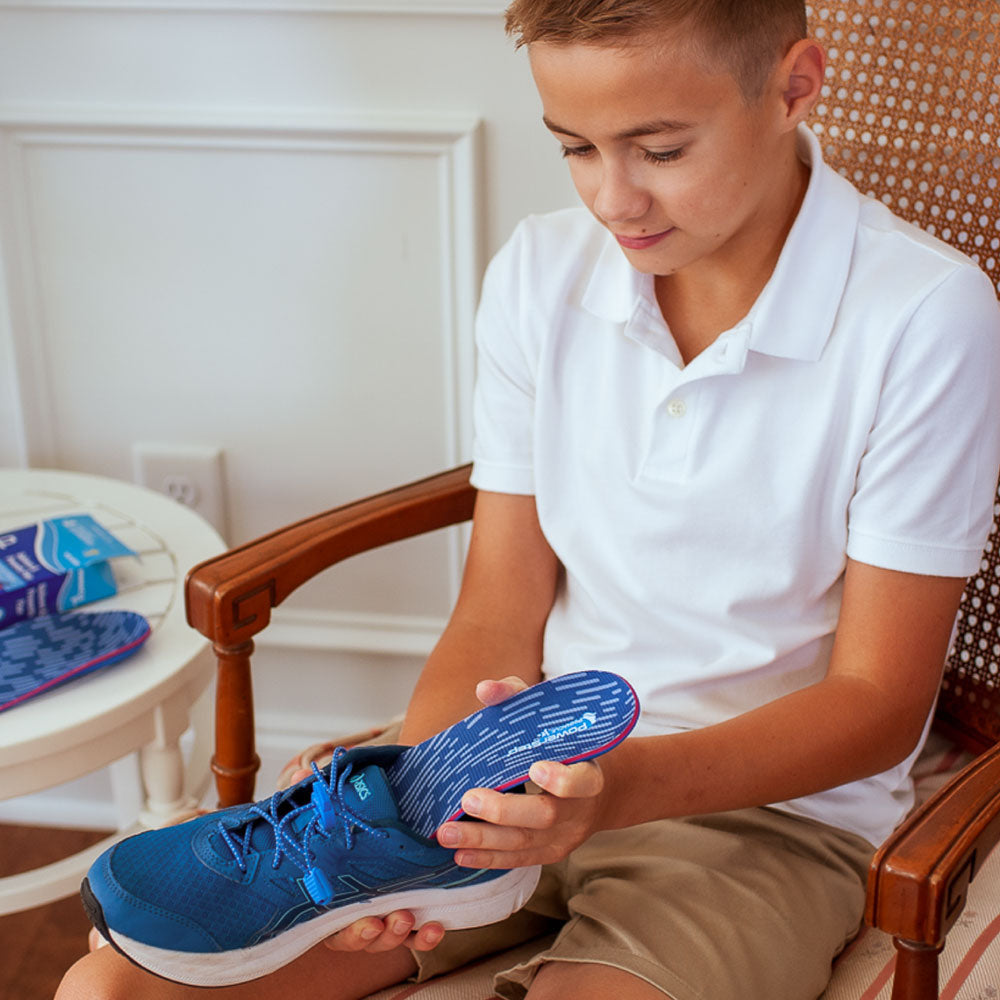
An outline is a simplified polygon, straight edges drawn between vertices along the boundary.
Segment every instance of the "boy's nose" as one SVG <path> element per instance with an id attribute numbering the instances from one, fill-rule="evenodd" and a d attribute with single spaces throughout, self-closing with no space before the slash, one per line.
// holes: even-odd
<path id="1" fill-rule="evenodd" d="M 648 212 L 650 200 L 648 192 L 632 180 L 626 170 L 618 169 L 607 169 L 602 172 L 600 183 L 595 193 L 593 204 L 593 211 L 606 225 L 618 224 L 642 218 Z"/>

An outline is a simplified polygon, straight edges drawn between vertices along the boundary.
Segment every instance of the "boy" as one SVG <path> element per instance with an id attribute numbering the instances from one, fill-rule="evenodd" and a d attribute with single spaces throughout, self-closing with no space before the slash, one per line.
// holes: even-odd
<path id="1" fill-rule="evenodd" d="M 815 998 L 823 990 L 833 958 L 858 928 L 870 853 L 910 808 L 909 768 L 926 729 L 965 576 L 976 570 L 991 515 L 1000 444 L 995 408 L 1000 320 L 992 285 L 966 259 L 891 217 L 823 165 L 818 145 L 802 125 L 820 94 L 825 55 L 806 35 L 802 0 L 514 0 L 507 26 L 527 46 L 547 125 L 561 145 L 585 208 L 525 221 L 490 266 L 480 309 L 475 468 L 479 496 L 463 588 L 453 616 L 417 685 L 400 741 L 418 741 L 475 709 L 473 690 L 488 704 L 543 676 L 593 666 L 620 671 L 637 689 L 645 711 L 635 735 L 599 763 L 534 766 L 538 796 L 470 790 L 462 806 L 484 823 L 446 823 L 437 838 L 470 868 L 548 864 L 533 902 L 500 926 L 442 935 L 434 924 L 415 932 L 406 912 L 359 922 L 268 978 L 226 989 L 232 997 L 283 997 L 300 988 L 328 997 L 359 996 L 420 970 L 426 976 L 554 926 L 557 942 L 497 984 L 508 997 Z M 204 996 L 145 976 L 105 949 L 73 967 L 58 997 Z"/>

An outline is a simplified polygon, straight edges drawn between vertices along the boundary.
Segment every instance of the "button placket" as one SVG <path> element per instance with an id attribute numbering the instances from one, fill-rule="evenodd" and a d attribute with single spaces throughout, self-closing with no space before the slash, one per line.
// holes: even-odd
<path id="1" fill-rule="evenodd" d="M 641 472 L 641 476 L 661 481 L 681 482 L 686 474 L 688 454 L 694 434 L 696 422 L 694 418 L 698 389 L 693 383 L 685 382 L 675 387 L 671 395 L 661 403 L 652 417 L 651 438 Z"/>

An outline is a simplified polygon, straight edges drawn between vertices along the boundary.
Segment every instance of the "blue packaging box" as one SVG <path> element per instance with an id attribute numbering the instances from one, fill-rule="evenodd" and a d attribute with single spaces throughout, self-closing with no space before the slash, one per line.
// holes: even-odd
<path id="1" fill-rule="evenodd" d="M 135 556 L 135 552 L 123 544 L 90 516 L 81 515 L 51 519 L 0 534 L 0 628 L 44 614 L 67 610 L 116 594 L 117 586 L 108 560 L 123 556 Z"/>

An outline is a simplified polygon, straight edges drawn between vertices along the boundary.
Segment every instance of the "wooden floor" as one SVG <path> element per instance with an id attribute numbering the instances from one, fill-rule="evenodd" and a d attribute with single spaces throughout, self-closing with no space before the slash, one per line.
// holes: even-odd
<path id="1" fill-rule="evenodd" d="M 74 897 L 38 908 L 0 917 L 0 1000 L 51 1000 L 64 970 L 85 952 L 89 923 L 78 898 Z M 93 844 L 108 834 L 102 832 L 35 828 L 2 824 L 0 828 L 0 875 L 14 874 L 59 859 Z"/>

